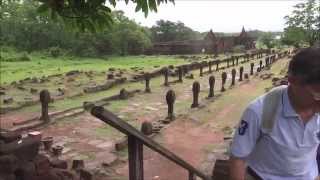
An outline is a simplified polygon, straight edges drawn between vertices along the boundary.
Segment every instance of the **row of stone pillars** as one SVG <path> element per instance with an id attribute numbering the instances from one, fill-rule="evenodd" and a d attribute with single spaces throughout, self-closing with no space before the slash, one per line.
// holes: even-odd
<path id="1" fill-rule="evenodd" d="M 167 119 L 174 119 L 174 103 L 176 98 L 175 93 L 173 90 L 169 90 L 166 95 L 166 100 L 168 107 L 168 115 Z M 199 96 L 201 88 L 200 87 L 200 83 L 197 81 L 195 81 L 192 86 L 193 100 L 192 105 L 191 103 L 191 108 L 194 108 L 199 107 Z M 215 79 L 216 81 L 215 76 L 213 76 L 213 75 L 209 77 L 209 91 L 208 98 L 210 98 L 214 97 Z M 227 80 L 227 74 L 228 73 L 224 72 L 221 75 L 222 80 L 221 83 L 221 89 L 220 91 L 222 92 L 226 91 L 225 85 Z M 232 74 L 231 86 L 235 85 L 236 70 L 232 68 L 231 76 Z M 239 81 L 243 81 L 243 76 L 244 68 L 241 66 L 239 69 L 239 73 L 240 73 L 239 77 Z M 254 63 L 251 63 L 250 74 L 250 75 L 254 75 L 253 74 Z M 245 74 L 245 78 L 248 78 L 248 74 Z"/>
<path id="2" fill-rule="evenodd" d="M 173 90 L 169 90 L 166 95 L 166 99 L 168 106 L 168 119 L 173 120 L 174 118 L 174 107 L 175 97 L 176 99 L 175 93 Z M 199 107 L 199 96 L 201 88 L 200 87 L 200 83 L 197 81 L 195 81 L 192 86 L 193 100 L 192 105 L 191 103 L 191 108 L 194 108 Z M 209 77 L 209 93 L 208 98 L 210 98 L 214 97 L 215 77 L 213 75 Z M 221 90 L 219 91 L 223 92 L 226 90 L 225 87 L 226 82 L 227 78 L 227 74 L 228 73 L 224 72 L 221 75 L 222 81 Z M 231 86 L 235 85 L 236 70 L 232 68 L 231 75 L 232 75 Z M 241 66 L 239 70 L 240 75 L 239 76 L 239 81 L 243 81 L 243 76 L 244 68 Z M 273 56 L 269 58 L 267 66 L 275 62 L 276 60 L 275 56 Z M 254 63 L 250 63 L 250 75 L 253 75 L 254 67 Z M 262 61 L 260 61 L 260 67 L 258 67 L 258 71 L 260 69 L 261 71 L 262 67 Z M 245 79 L 247 79 L 249 74 L 245 74 Z"/>
<path id="3" fill-rule="evenodd" d="M 178 67 L 177 71 L 178 75 L 178 82 L 183 82 L 183 75 L 187 73 L 188 73 L 188 67 L 189 66 L 186 65 Z M 212 73 L 212 68 L 213 62 L 211 61 L 207 62 L 203 62 L 199 63 L 200 77 L 203 77 L 204 73 L 202 69 L 208 65 L 209 69 L 209 73 Z M 164 76 L 164 86 L 169 86 L 169 70 L 168 68 L 164 68 L 162 71 L 162 72 Z M 232 66 L 238 65 L 239 63 L 239 58 L 238 56 L 234 56 L 230 59 L 227 59 L 227 68 L 231 67 L 229 62 L 231 59 L 232 63 Z M 148 83 L 149 84 L 150 77 L 147 77 L 150 75 L 146 74 L 145 77 L 146 83 L 146 87 Z M 220 60 L 218 60 L 214 63 L 216 63 L 216 71 L 219 71 L 219 68 Z M 244 62 L 248 61 L 249 59 L 249 54 L 246 55 L 242 57 L 244 57 Z M 253 70 L 252 68 L 250 75 L 253 75 Z M 149 89 L 146 88 L 146 92 L 150 92 Z M 262 63 L 262 61 L 259 62 Z M 260 69 L 262 68 L 261 66 Z M 262 67 L 262 64 L 261 65 Z"/>

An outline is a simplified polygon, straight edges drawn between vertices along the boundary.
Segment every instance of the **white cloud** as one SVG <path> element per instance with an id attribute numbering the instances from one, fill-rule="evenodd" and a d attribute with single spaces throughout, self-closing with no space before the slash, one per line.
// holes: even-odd
<path id="1" fill-rule="evenodd" d="M 239 32 L 244 25 L 247 30 L 257 29 L 267 31 L 282 31 L 285 25 L 283 17 L 289 14 L 293 10 L 292 6 L 300 2 L 301 0 L 256 0 L 249 0 L 245 1 L 241 0 L 227 0 L 222 1 L 214 0 L 211 1 L 207 0 L 175 0 L 175 6 L 171 3 L 167 4 L 161 4 L 157 13 L 151 12 L 146 19 L 142 12 L 135 12 L 135 5 L 130 2 L 127 6 L 124 1 L 119 1 L 115 9 L 124 11 L 126 16 L 145 26 L 151 27 L 156 21 L 161 19 L 173 21 L 180 21 L 195 30 L 202 32 L 212 29 L 216 32 Z"/>

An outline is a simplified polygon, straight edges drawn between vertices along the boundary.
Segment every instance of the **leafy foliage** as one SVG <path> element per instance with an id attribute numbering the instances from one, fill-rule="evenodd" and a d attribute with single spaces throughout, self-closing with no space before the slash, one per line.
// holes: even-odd
<path id="1" fill-rule="evenodd" d="M 156 21 L 156 25 L 151 28 L 152 37 L 152 41 L 155 42 L 177 41 L 185 40 L 198 39 L 202 38 L 202 36 L 200 32 L 194 31 L 190 28 L 185 26 L 184 23 L 177 21 L 179 22 L 174 22 L 162 20 Z"/>
<path id="2" fill-rule="evenodd" d="M 314 44 L 316 41 L 320 41 L 320 1 L 312 0 L 308 0 L 307 2 L 303 2 L 296 5 L 293 7 L 295 8 L 291 15 L 286 16 L 285 18 L 287 26 L 285 30 L 285 35 L 283 41 L 284 42 L 290 45 L 300 46 L 303 42 L 307 42 L 310 46 Z"/>
<path id="3" fill-rule="evenodd" d="M 259 41 L 269 49 L 274 47 L 275 45 L 275 38 L 272 33 L 268 32 L 265 33 L 261 36 L 260 37 L 258 40 Z"/>
<path id="4" fill-rule="evenodd" d="M 150 31 L 146 28 L 142 27 L 133 21 L 124 16 L 123 12 L 117 11 L 111 13 L 112 20 L 113 22 L 110 27 L 96 33 L 86 32 L 69 31 L 63 24 L 64 20 L 60 18 L 53 20 L 48 16 L 40 16 L 35 10 L 42 6 L 37 1 L 31 0 L 24 0 L 23 3 L 13 1 L 7 4 L 6 5 L 1 14 L 3 15 L 0 20 L 1 34 L 0 38 L 3 45 L 14 47 L 21 51 L 25 51 L 29 52 L 42 50 L 46 51 L 53 56 L 59 56 L 62 51 L 73 55 L 80 56 L 93 57 L 111 54 L 140 54 L 151 45 L 150 38 Z M 57 49 L 60 53 L 55 53 Z"/>

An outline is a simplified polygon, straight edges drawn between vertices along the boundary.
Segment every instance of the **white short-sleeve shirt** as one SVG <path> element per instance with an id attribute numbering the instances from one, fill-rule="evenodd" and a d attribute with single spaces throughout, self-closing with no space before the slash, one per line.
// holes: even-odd
<path id="1" fill-rule="evenodd" d="M 320 141 L 320 118 L 319 114 L 315 114 L 308 123 L 304 124 L 292 107 L 288 95 L 288 88 L 284 88 L 275 117 L 276 118 L 274 126 L 271 132 L 263 129 L 261 125 L 262 123 L 262 112 L 265 95 L 260 97 L 253 101 L 243 113 L 240 124 L 235 134 L 231 147 L 231 154 L 236 157 L 243 158 L 252 169 L 261 177 L 265 180 L 314 180 L 318 175 L 318 168 L 316 160 L 317 148 Z"/>

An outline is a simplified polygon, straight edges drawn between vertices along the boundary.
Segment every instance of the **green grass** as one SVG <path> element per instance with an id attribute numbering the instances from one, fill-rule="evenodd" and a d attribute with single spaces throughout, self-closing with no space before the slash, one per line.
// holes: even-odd
<path id="1" fill-rule="evenodd" d="M 128 56 L 122 57 L 116 56 L 112 56 L 104 58 L 85 58 L 63 57 L 56 58 L 50 57 L 44 55 L 36 54 L 30 54 L 31 61 L 27 61 L 11 62 L 0 60 L 0 85 L 5 83 L 9 83 L 30 77 L 39 77 L 51 75 L 64 73 L 72 70 L 91 71 L 107 71 L 111 67 L 115 68 L 128 69 L 132 67 L 141 67 L 147 70 L 154 68 L 156 66 L 172 65 L 176 65 L 185 63 L 185 61 L 176 57 L 170 56 Z M 22 53 L 18 53 L 10 51 L 6 52 L 1 52 L 1 54 L 4 59 L 18 57 L 22 56 Z"/>

